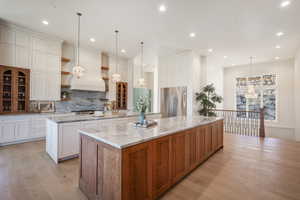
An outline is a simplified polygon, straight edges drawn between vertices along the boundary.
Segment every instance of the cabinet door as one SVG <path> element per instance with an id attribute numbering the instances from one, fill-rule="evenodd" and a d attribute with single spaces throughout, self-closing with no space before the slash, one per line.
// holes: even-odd
<path id="1" fill-rule="evenodd" d="M 197 129 L 197 158 L 199 163 L 201 163 L 205 158 L 205 148 L 206 150 L 205 143 L 205 137 L 207 128 L 202 126 Z"/>
<path id="2" fill-rule="evenodd" d="M 206 127 L 205 138 L 205 152 L 206 156 L 210 155 L 212 151 L 212 127 L 213 126 L 209 125 Z"/>
<path id="3" fill-rule="evenodd" d="M 56 100 L 60 100 L 60 90 L 61 92 L 60 83 L 61 85 L 60 78 L 60 74 L 56 73 L 49 73 L 47 77 L 46 75 L 46 86 L 45 91 L 46 89 L 46 95 L 45 99 L 54 101 Z"/>
<path id="4" fill-rule="evenodd" d="M 30 137 L 32 138 L 36 138 L 45 137 L 46 135 L 46 119 L 44 118 L 33 118 L 32 121 L 31 126 Z"/>
<path id="5" fill-rule="evenodd" d="M 189 165 L 191 169 L 195 168 L 199 163 L 198 164 L 197 153 L 197 148 L 199 144 L 198 145 L 197 134 L 197 129 L 195 128 L 188 131 L 187 130 L 187 134 L 189 141 Z"/>
<path id="6" fill-rule="evenodd" d="M 15 46 L 12 44 L 0 43 L 0 65 L 10 66 L 14 66 L 15 64 Z"/>
<path id="7" fill-rule="evenodd" d="M 153 199 L 152 196 L 152 146 L 150 142 L 148 142 L 131 147 L 122 152 L 122 159 L 123 163 L 122 168 L 122 200 L 149 200 Z"/>
<path id="8" fill-rule="evenodd" d="M 186 145 L 187 139 L 185 131 L 180 133 L 178 133 L 172 136 L 172 174 L 173 182 L 177 182 L 178 180 L 184 176 L 187 170 L 186 165 L 187 156 L 186 149 Z"/>
<path id="9" fill-rule="evenodd" d="M 153 191 L 154 197 L 157 197 L 167 190 L 171 184 L 171 179 L 172 181 L 171 174 L 171 164 L 172 166 L 171 157 L 172 157 L 171 150 L 171 137 L 164 137 L 153 142 Z"/>
<path id="10" fill-rule="evenodd" d="M 15 131 L 16 125 L 15 127 L 15 122 L 11 122 L 3 121 L 2 123 L 1 121 L 0 129 L 1 127 L 0 134 L 1 134 L 0 137 L 0 142 L 3 143 L 8 142 L 12 142 L 15 138 Z"/>
<path id="11" fill-rule="evenodd" d="M 223 146 L 223 133 L 224 135 L 223 121 L 219 121 L 218 124 L 218 148 L 224 147 Z"/>
<path id="12" fill-rule="evenodd" d="M 30 82 L 31 80 L 30 87 L 31 87 L 30 89 L 31 93 L 30 98 L 32 100 L 47 100 L 46 96 L 46 78 L 44 74 L 45 73 L 39 72 L 35 73 L 31 73 L 31 77 Z"/>
<path id="13" fill-rule="evenodd" d="M 15 135 L 15 139 L 28 139 L 30 136 L 30 130 L 31 130 L 30 126 L 30 122 L 29 120 L 26 120 L 22 121 L 18 121 L 16 122 Z"/>
<path id="14" fill-rule="evenodd" d="M 218 148 L 218 124 L 216 121 L 212 126 L 212 151 L 216 151 Z"/>
<path id="15" fill-rule="evenodd" d="M 61 124 L 59 127 L 59 158 L 61 158 L 74 155 L 79 154 L 79 143 L 80 141 L 79 134 L 78 130 L 80 129 L 81 125 L 80 123 L 68 123 L 64 124 Z"/>

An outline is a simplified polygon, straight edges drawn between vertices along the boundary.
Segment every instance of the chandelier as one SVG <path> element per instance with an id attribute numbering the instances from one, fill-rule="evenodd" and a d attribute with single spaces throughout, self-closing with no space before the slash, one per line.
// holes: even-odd
<path id="1" fill-rule="evenodd" d="M 76 64 L 73 68 L 72 70 L 72 74 L 78 79 L 79 79 L 83 76 L 85 69 L 81 66 L 80 65 L 80 59 L 79 61 L 80 55 L 80 18 L 82 15 L 82 14 L 78 12 L 77 14 L 78 18 L 78 24 L 77 35 L 77 39 L 76 56 Z"/>
<path id="2" fill-rule="evenodd" d="M 249 79 L 248 82 L 247 93 L 245 95 L 246 98 L 249 99 L 255 99 L 259 96 L 258 95 L 255 90 L 255 88 L 253 84 L 249 84 Z M 252 71 L 253 73 L 253 58 L 251 55 L 250 60 L 251 75 L 252 73 L 253 75 Z"/>
<path id="3" fill-rule="evenodd" d="M 138 78 L 138 83 L 139 87 L 145 87 L 146 85 L 146 83 L 144 77 L 144 73 L 143 66 L 144 68 L 143 63 L 143 47 L 144 43 L 142 41 L 141 44 L 141 75 L 139 79 Z"/>
<path id="4" fill-rule="evenodd" d="M 117 82 L 121 81 L 121 76 L 118 72 L 118 35 L 119 31 L 117 29 L 115 32 L 115 69 L 116 67 L 115 72 L 116 73 L 112 74 L 112 81 L 116 83 Z"/>

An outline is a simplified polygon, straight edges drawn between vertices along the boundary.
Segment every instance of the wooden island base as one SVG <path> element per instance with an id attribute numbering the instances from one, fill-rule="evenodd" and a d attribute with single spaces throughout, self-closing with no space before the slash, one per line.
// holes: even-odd
<path id="1" fill-rule="evenodd" d="M 182 132 L 178 132 L 156 139 L 132 146 L 123 149 L 119 149 L 98 141 L 81 133 L 80 172 L 80 176 L 79 187 L 90 200 L 149 200 L 156 199 L 190 172 L 202 163 L 218 150 L 223 147 L 223 120 L 219 120 L 212 123 L 187 130 Z"/>

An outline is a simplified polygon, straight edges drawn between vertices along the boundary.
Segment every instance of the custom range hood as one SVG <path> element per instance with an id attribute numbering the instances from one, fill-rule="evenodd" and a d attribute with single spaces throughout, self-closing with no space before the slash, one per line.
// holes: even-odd
<path id="1" fill-rule="evenodd" d="M 105 83 L 103 79 L 99 76 L 94 76 L 96 75 L 89 76 L 88 74 L 84 74 L 86 75 L 78 79 L 74 77 L 73 76 L 71 83 L 71 90 L 77 90 L 90 91 L 101 92 L 105 92 Z"/>

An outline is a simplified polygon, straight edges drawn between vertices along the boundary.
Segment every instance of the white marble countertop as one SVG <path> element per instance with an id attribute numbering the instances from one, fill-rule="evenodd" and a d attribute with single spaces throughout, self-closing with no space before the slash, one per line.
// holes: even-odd
<path id="1" fill-rule="evenodd" d="M 99 141 L 110 145 L 117 148 L 121 149 L 137 144 L 164 136 L 181 131 L 182 131 L 202 125 L 208 124 L 223 119 L 218 117 L 207 117 L 195 116 L 193 117 L 177 117 L 154 119 L 157 121 L 157 125 L 149 128 L 138 128 L 133 126 L 134 119 L 123 119 L 115 121 L 104 121 L 101 124 L 99 129 L 80 129 L 79 131 L 80 133 L 91 137 Z"/>
<path id="2" fill-rule="evenodd" d="M 103 116 L 87 115 L 89 114 L 83 115 L 79 115 L 61 116 L 54 116 L 47 118 L 50 120 L 56 123 L 66 123 L 75 122 L 88 121 L 99 120 L 110 119 L 119 118 L 138 117 L 139 115 L 139 113 L 135 112 L 127 111 L 129 112 L 122 112 L 115 114 L 106 114 Z M 159 115 L 159 113 L 148 113 L 145 115 Z"/>

